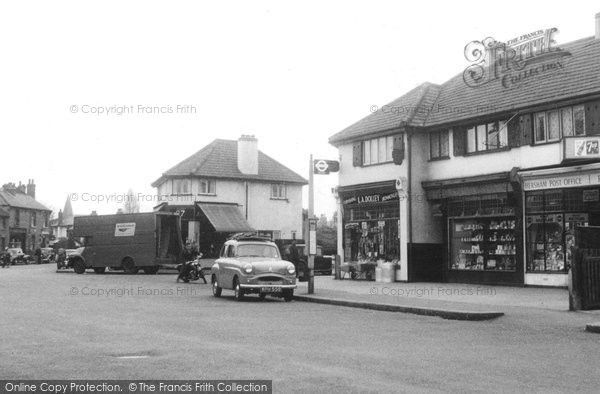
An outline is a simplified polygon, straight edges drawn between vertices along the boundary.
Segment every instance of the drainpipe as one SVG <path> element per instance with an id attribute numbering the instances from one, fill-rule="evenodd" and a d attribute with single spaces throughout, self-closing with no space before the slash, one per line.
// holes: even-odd
<path id="1" fill-rule="evenodd" d="M 245 219 L 248 220 L 248 208 L 249 192 L 249 188 L 247 180 L 245 183 L 244 181 L 245 191 Z"/>
<path id="2" fill-rule="evenodd" d="M 411 143 L 411 137 L 412 131 L 407 129 L 407 147 L 406 151 L 407 159 L 407 191 L 408 199 L 407 203 L 408 207 L 408 230 L 407 239 L 409 244 L 412 244 L 412 194 L 411 196 L 412 188 L 411 186 L 412 182 L 412 166 Z"/>

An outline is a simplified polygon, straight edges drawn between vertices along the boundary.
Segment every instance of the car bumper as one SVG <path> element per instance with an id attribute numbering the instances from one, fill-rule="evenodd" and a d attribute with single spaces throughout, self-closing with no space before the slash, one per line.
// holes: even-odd
<path id="1" fill-rule="evenodd" d="M 294 284 L 240 284 L 240 288 L 247 289 L 256 289 L 269 288 L 290 289 L 294 289 L 298 286 Z"/>

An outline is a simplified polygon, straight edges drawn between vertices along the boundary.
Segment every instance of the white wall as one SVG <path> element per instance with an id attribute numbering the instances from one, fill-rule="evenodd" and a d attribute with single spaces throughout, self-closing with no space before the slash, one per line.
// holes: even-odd
<path id="1" fill-rule="evenodd" d="M 401 166 L 391 163 L 361 167 L 353 167 L 353 144 L 347 144 L 339 147 L 340 159 L 339 186 L 344 186 L 385 181 L 394 181 L 400 176 L 406 176 L 406 160 Z"/>
<path id="2" fill-rule="evenodd" d="M 522 169 L 555 164 L 560 164 L 562 155 L 562 144 L 559 142 L 549 144 L 534 146 L 528 145 L 500 152 L 456 157 L 453 154 L 453 137 L 450 132 L 450 154 L 451 158 L 448 160 L 432 161 L 423 175 L 422 181 L 440 180 L 489 174 L 505 171 L 509 171 L 514 167 L 518 167 Z M 421 143 L 429 144 L 428 139 L 422 139 Z"/>
<path id="3" fill-rule="evenodd" d="M 296 231 L 297 237 L 302 238 L 302 186 L 289 184 L 286 186 L 287 200 L 281 200 L 271 199 L 271 183 L 249 182 L 248 195 L 248 222 L 255 230 L 274 231 L 281 231 L 281 238 L 292 238 L 292 231 Z M 171 179 L 156 187 L 158 196 L 168 195 L 166 202 L 173 205 L 192 205 L 197 201 L 208 202 L 235 203 L 239 205 L 243 216 L 246 212 L 246 194 L 244 181 L 230 180 L 216 180 L 216 195 L 199 194 L 200 186 L 200 178 L 192 178 L 192 196 L 173 196 Z"/>

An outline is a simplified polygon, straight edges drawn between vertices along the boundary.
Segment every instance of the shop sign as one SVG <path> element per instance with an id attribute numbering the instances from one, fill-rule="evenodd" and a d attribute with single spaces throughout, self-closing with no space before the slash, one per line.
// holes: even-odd
<path id="1" fill-rule="evenodd" d="M 583 190 L 583 201 L 586 202 L 597 202 L 600 200 L 599 195 L 599 190 L 597 189 L 593 189 L 591 190 Z"/>
<path id="2" fill-rule="evenodd" d="M 557 177 L 553 177 L 534 179 L 526 179 L 523 183 L 523 189 L 527 191 L 562 188 L 567 188 L 584 186 L 595 185 L 600 185 L 600 172 L 594 173 L 572 175 L 568 175 Z"/>
<path id="3" fill-rule="evenodd" d="M 564 139 L 564 159 L 589 159 L 600 158 L 600 137 L 570 137 Z"/>
<path id="4" fill-rule="evenodd" d="M 117 237 L 134 236 L 135 234 L 136 222 L 131 222 L 133 223 L 117 223 L 115 226 L 115 232 L 114 236 Z"/>
<path id="5" fill-rule="evenodd" d="M 386 202 L 393 201 L 398 199 L 398 191 L 390 193 L 381 193 L 365 195 L 360 195 L 351 197 L 342 201 L 344 205 L 354 204 L 358 204 L 381 203 Z"/>

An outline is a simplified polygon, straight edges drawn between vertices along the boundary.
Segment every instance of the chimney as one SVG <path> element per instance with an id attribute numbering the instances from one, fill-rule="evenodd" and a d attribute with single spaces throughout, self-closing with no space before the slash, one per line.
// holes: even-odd
<path id="1" fill-rule="evenodd" d="M 596 39 L 600 39 L 600 12 L 595 15 L 595 37 Z"/>
<path id="2" fill-rule="evenodd" d="M 19 184 L 16 189 L 17 189 L 17 191 L 23 194 L 26 194 L 26 185 L 22 184 L 19 180 Z"/>
<path id="3" fill-rule="evenodd" d="M 36 187 L 33 179 L 29 179 L 28 182 L 26 190 L 26 194 L 30 196 L 34 199 L 35 199 L 35 191 Z"/>
<path id="4" fill-rule="evenodd" d="M 243 174 L 252 175 L 258 174 L 258 140 L 252 135 L 243 135 L 238 139 L 237 146 L 237 152 L 238 168 Z"/>
<path id="5" fill-rule="evenodd" d="M 97 216 L 98 215 L 96 210 L 94 210 L 91 212 L 91 216 Z"/>

